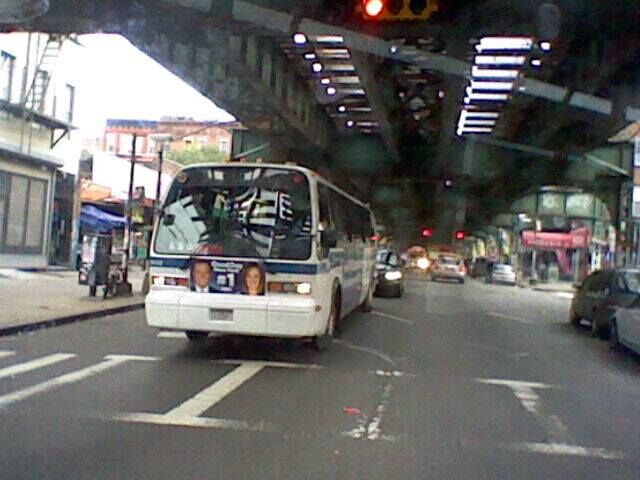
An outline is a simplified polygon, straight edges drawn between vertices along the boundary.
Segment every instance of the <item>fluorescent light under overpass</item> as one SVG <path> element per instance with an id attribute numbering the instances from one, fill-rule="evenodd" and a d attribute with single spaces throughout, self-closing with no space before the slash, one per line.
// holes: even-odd
<path id="1" fill-rule="evenodd" d="M 480 93 L 471 91 L 465 99 L 473 100 L 494 101 L 506 101 L 509 95 L 500 93 L 501 94 L 495 93 Z"/>
<path id="2" fill-rule="evenodd" d="M 489 118 L 496 119 L 500 117 L 500 113 L 496 112 L 476 111 L 463 109 L 461 112 L 461 116 L 468 118 Z"/>
<path id="3" fill-rule="evenodd" d="M 502 78 L 500 79 L 509 78 L 514 79 L 518 77 L 520 71 L 516 70 L 487 69 L 483 69 L 473 65 L 472 70 L 472 76 L 475 78 Z"/>
<path id="4" fill-rule="evenodd" d="M 512 91 L 514 84 L 514 82 L 504 82 L 498 81 L 494 82 L 486 81 L 477 81 L 471 80 L 471 88 L 475 90 L 482 90 L 505 91 Z"/>
<path id="5" fill-rule="evenodd" d="M 494 130 L 493 129 L 489 127 L 465 127 L 457 129 L 458 135 L 465 133 L 490 133 Z"/>
<path id="6" fill-rule="evenodd" d="M 340 35 L 317 35 L 315 38 L 316 42 L 321 43 L 340 43 L 344 42 L 344 37 Z"/>
<path id="7" fill-rule="evenodd" d="M 527 59 L 523 56 L 499 55 L 476 55 L 475 60 L 475 65 L 524 65 Z"/>
<path id="8" fill-rule="evenodd" d="M 496 122 L 496 120 L 486 119 L 487 120 L 477 119 L 473 119 L 465 118 L 463 122 L 465 126 L 495 126 Z"/>
<path id="9" fill-rule="evenodd" d="M 488 50 L 529 50 L 533 47 L 533 42 L 531 38 L 521 37 L 484 37 L 476 47 L 476 51 L 480 52 Z"/>

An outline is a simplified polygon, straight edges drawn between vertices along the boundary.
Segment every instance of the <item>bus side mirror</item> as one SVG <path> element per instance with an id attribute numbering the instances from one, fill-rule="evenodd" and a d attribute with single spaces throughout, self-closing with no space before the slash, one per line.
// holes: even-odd
<path id="1" fill-rule="evenodd" d="M 337 232 L 333 231 L 325 231 L 321 232 L 321 246 L 326 249 L 333 248 L 337 247 Z"/>
<path id="2" fill-rule="evenodd" d="M 166 214 L 165 216 L 164 214 L 162 221 L 164 226 L 172 226 L 175 222 L 175 215 L 171 214 Z"/>

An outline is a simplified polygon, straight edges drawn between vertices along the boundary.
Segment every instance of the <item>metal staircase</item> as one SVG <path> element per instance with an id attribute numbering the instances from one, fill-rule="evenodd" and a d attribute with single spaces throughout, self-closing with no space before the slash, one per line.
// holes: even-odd
<path id="1" fill-rule="evenodd" d="M 45 101 L 52 74 L 54 70 L 63 44 L 70 37 L 67 35 L 51 34 L 48 38 L 45 46 L 38 60 L 31 84 L 24 97 L 23 104 L 27 109 L 42 112 L 44 108 Z"/>

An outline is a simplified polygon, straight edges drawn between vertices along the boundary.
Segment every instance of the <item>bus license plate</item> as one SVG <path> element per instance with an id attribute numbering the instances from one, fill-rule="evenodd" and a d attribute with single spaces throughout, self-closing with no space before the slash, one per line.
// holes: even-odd
<path id="1" fill-rule="evenodd" d="M 213 321 L 233 321 L 233 310 L 214 309 L 210 309 L 210 319 Z"/>

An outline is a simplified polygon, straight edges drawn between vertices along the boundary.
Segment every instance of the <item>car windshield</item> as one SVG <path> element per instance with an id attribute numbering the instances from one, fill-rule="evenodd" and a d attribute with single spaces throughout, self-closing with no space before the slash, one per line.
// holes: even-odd
<path id="1" fill-rule="evenodd" d="M 184 171 L 173 184 L 169 192 L 162 211 L 154 246 L 156 253 L 180 255 L 206 254 L 233 257 L 249 257 L 256 256 L 275 259 L 307 259 L 310 254 L 311 213 L 308 182 L 304 174 L 285 169 L 224 167 L 208 168 L 203 167 Z"/>

